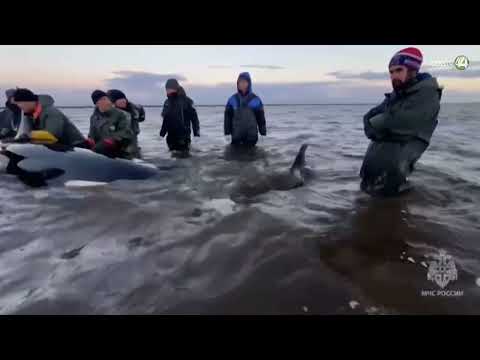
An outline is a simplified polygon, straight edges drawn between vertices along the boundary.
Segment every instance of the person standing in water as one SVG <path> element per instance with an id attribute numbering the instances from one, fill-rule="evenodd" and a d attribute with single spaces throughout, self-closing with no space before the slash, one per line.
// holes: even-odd
<path id="1" fill-rule="evenodd" d="M 263 104 L 260 98 L 252 92 L 252 83 L 250 75 L 247 71 L 239 75 L 237 82 L 237 93 L 231 96 L 228 101 L 225 109 L 224 118 L 224 136 L 231 136 L 231 145 L 243 145 L 249 147 L 254 147 L 258 141 L 258 133 L 263 136 L 267 135 L 266 123 Z"/>
<path id="2" fill-rule="evenodd" d="M 140 105 L 135 104 L 129 101 L 126 96 L 123 92 L 117 89 L 112 89 L 107 91 L 107 94 L 115 107 L 126 112 L 130 115 L 131 127 L 134 134 L 135 135 L 128 151 L 134 156 L 140 158 L 140 148 L 138 145 L 138 135 L 140 132 L 140 128 L 139 123 L 145 121 L 145 112 L 144 108 Z"/>
<path id="3" fill-rule="evenodd" d="M 78 128 L 58 109 L 52 105 L 53 101 L 51 97 L 47 96 L 41 96 L 34 94 L 31 90 L 20 88 L 15 91 L 14 97 L 14 101 L 23 112 L 27 130 L 29 131 L 41 130 L 46 131 L 52 135 L 57 139 L 57 143 L 63 145 L 71 147 L 77 147 L 88 148 L 89 146 L 87 141 Z M 28 138 L 29 133 L 19 134 Z"/>
<path id="4" fill-rule="evenodd" d="M 385 94 L 386 98 L 380 105 L 370 110 L 363 118 L 365 134 L 371 141 L 364 158 L 360 172 L 361 182 L 361 190 L 372 195 L 394 195 L 410 188 L 407 179 L 414 169 L 414 164 L 418 161 L 429 145 L 434 131 L 438 123 L 437 119 L 440 109 L 440 103 L 442 91 L 436 79 L 427 73 L 419 73 L 423 58 L 422 53 L 418 49 L 410 47 L 399 51 L 394 55 L 389 64 L 389 71 L 393 89 L 391 93 Z"/>
<path id="5" fill-rule="evenodd" d="M 5 92 L 7 100 L 5 104 L 5 108 L 0 114 L 0 139 L 8 138 L 12 138 L 16 136 L 21 121 L 22 115 L 22 111 L 14 102 L 14 95 L 16 91 L 15 89 L 9 89 Z"/>
<path id="6" fill-rule="evenodd" d="M 114 107 L 107 94 L 100 90 L 95 90 L 91 96 L 92 100 L 95 105 L 95 109 L 90 119 L 90 129 L 88 137 L 92 147 L 95 152 L 114 158 L 116 157 L 132 159 L 134 155 L 128 150 L 132 149 L 129 146 L 132 142 L 135 136 L 131 128 L 128 113 Z"/>
<path id="7" fill-rule="evenodd" d="M 195 137 L 200 137 L 200 125 L 197 113 L 192 100 L 187 95 L 176 79 L 170 79 L 165 83 L 167 98 L 164 104 L 162 113 L 163 121 L 160 133 L 161 138 L 167 136 L 166 141 L 170 151 L 174 151 L 189 152 L 191 140 L 191 135 L 192 129 Z"/>

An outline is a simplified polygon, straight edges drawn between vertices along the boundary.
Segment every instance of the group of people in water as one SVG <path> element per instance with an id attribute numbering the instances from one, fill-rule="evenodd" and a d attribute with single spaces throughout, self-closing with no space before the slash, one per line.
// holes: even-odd
<path id="1" fill-rule="evenodd" d="M 383 102 L 369 111 L 363 118 L 365 135 L 371 140 L 360 171 L 361 189 L 369 194 L 392 195 L 409 188 L 408 177 L 414 169 L 414 165 L 429 146 L 430 140 L 437 125 L 442 91 L 436 79 L 429 74 L 419 72 L 423 59 L 421 51 L 411 47 L 398 51 L 388 64 L 393 89 L 391 93 L 386 94 Z M 139 123 L 145 121 L 145 111 L 142 106 L 131 102 L 121 90 L 113 89 L 106 91 L 96 90 L 90 95 L 95 108 L 90 118 L 90 129 L 87 137 L 54 105 L 51 98 L 36 94 L 25 88 L 7 89 L 5 109 L 0 113 L 0 138 L 28 140 L 28 134 L 19 130 L 23 121 L 29 130 L 43 130 L 53 135 L 58 143 L 70 147 L 82 147 L 113 158 L 140 158 L 141 153 L 137 138 L 140 131 Z M 240 73 L 237 82 L 237 92 L 228 99 L 224 114 L 224 135 L 231 137 L 231 146 L 254 148 L 258 141 L 258 135 L 267 136 L 267 130 L 263 102 L 252 90 L 252 81 L 249 73 Z M 191 135 L 200 136 L 200 123 L 193 101 L 187 95 L 176 79 L 169 79 L 165 85 L 167 97 L 162 110 L 163 121 L 160 132 L 161 137 L 167 136 L 166 143 L 171 151 L 189 152 Z"/>

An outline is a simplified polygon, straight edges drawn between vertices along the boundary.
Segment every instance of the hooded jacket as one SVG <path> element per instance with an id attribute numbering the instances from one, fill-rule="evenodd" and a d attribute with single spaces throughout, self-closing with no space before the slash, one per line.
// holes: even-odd
<path id="1" fill-rule="evenodd" d="M 252 92 L 252 82 L 249 73 L 245 72 L 240 74 L 237 81 L 237 89 L 239 79 L 244 79 L 248 81 L 248 88 L 245 95 L 239 91 L 230 97 L 225 108 L 224 119 L 224 135 L 232 135 L 232 142 L 243 142 L 256 143 L 258 140 L 258 131 L 261 135 L 266 136 L 266 124 L 263 104 L 260 98 Z"/>
<path id="2" fill-rule="evenodd" d="M 370 139 L 374 141 L 383 141 L 406 142 L 415 139 L 419 139 L 428 144 L 438 123 L 437 119 L 440 109 L 440 103 L 442 91 L 438 84 L 437 80 L 428 73 L 417 74 L 417 76 L 408 87 L 400 91 L 395 91 L 385 95 L 386 97 L 382 104 L 370 110 L 364 117 L 364 125 L 365 135 Z"/>
<path id="3" fill-rule="evenodd" d="M 172 140 L 189 139 L 193 128 L 194 136 L 200 136 L 200 125 L 197 112 L 196 111 L 193 100 L 186 96 L 185 91 L 180 87 L 176 95 L 171 96 L 165 101 L 162 112 L 163 121 L 160 133 L 161 138 L 168 134 L 168 138 Z"/>
<path id="4" fill-rule="evenodd" d="M 43 130 L 47 131 L 53 135 L 58 139 L 58 143 L 68 146 L 76 147 L 78 146 L 83 147 L 86 140 L 78 128 L 58 109 L 54 106 L 52 98 L 48 96 L 39 96 L 37 111 L 29 115 L 25 114 L 24 119 L 27 128 L 31 130 Z"/>

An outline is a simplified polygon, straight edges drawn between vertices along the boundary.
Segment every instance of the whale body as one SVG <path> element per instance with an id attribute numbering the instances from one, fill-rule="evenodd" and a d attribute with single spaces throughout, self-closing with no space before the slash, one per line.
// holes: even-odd
<path id="1" fill-rule="evenodd" d="M 158 170 L 155 166 L 145 163 L 141 163 L 123 159 L 113 159 L 86 149 L 66 147 L 62 145 L 45 145 L 25 143 L 3 144 L 0 153 L 6 158 L 6 173 L 15 175 L 25 184 L 35 187 L 58 183 L 66 183 L 70 181 L 77 181 L 103 183 L 107 183 L 118 180 L 144 180 L 157 174 Z"/>
<path id="2" fill-rule="evenodd" d="M 234 184 L 231 191 L 231 198 L 233 199 L 250 198 L 260 194 L 262 194 L 272 190 L 287 191 L 304 185 L 306 172 L 305 167 L 305 152 L 308 146 L 307 144 L 303 144 L 298 152 L 294 161 L 290 168 L 285 170 L 275 171 L 270 173 L 262 171 L 245 172 Z"/>

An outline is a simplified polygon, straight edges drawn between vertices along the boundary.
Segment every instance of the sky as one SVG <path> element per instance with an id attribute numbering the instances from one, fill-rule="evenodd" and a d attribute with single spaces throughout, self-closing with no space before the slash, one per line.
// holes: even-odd
<path id="1" fill-rule="evenodd" d="M 229 96 L 236 92 L 236 80 L 240 72 L 247 71 L 251 74 L 254 92 L 267 104 L 358 103 L 379 103 L 391 87 L 387 70 L 388 62 L 396 51 L 409 46 L 416 46 L 422 51 L 424 59 L 422 70 L 437 77 L 444 89 L 442 102 L 480 102 L 480 46 L 424 45 L 402 44 L 404 45 L 272 46 L 206 46 L 202 45 L 190 46 L 137 45 L 121 46 L 99 45 L 42 45 L 0 46 L 0 88 L 2 92 L 11 87 L 26 87 L 39 94 L 49 94 L 53 96 L 57 105 L 92 105 L 90 95 L 93 90 L 117 88 L 125 92 L 130 101 L 146 105 L 162 105 L 165 99 L 164 82 L 171 77 L 177 78 L 190 97 L 199 105 L 225 104 Z M 465 55 L 470 61 L 470 66 L 462 72 L 450 65 L 458 55 Z"/>

